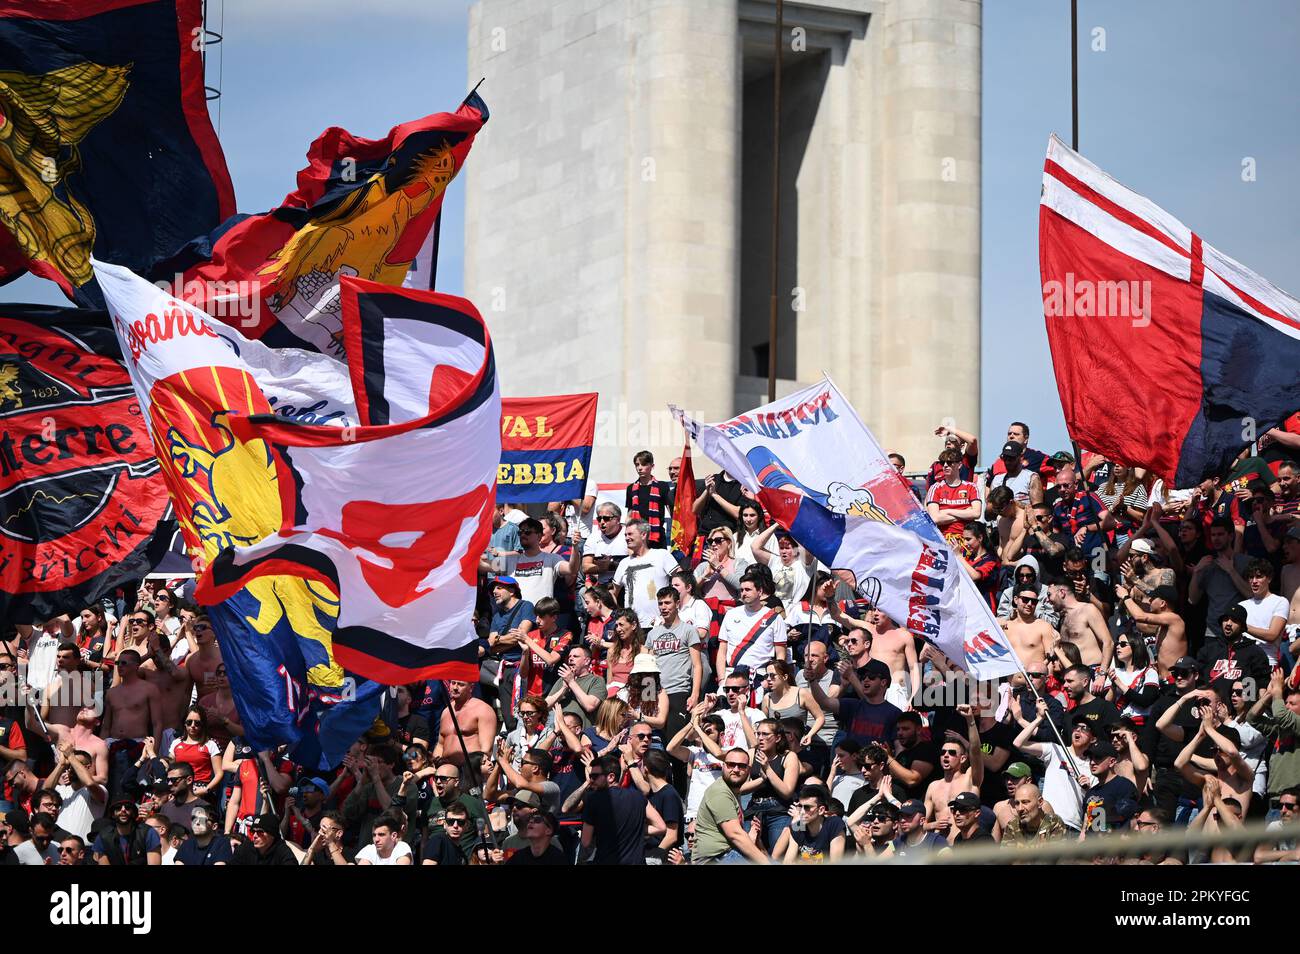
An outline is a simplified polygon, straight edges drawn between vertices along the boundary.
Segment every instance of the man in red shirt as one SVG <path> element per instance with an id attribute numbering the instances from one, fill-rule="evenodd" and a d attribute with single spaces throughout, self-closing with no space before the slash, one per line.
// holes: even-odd
<path id="1" fill-rule="evenodd" d="M 962 533 L 968 522 L 980 518 L 982 505 L 977 487 L 971 481 L 959 479 L 962 457 L 959 451 L 949 448 L 940 453 L 939 462 L 943 466 L 944 479 L 932 485 L 927 492 L 925 503 L 928 511 L 944 536 L 952 546 L 959 547 L 962 542 Z"/>

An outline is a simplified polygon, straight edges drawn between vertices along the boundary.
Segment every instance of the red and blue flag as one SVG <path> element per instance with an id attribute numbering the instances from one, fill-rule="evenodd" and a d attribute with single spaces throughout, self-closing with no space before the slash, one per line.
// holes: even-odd
<path id="1" fill-rule="evenodd" d="M 1223 473 L 1245 447 L 1300 408 L 1300 301 L 1218 250 L 1157 205 L 1119 183 L 1053 136 L 1049 141 L 1040 203 L 1040 264 L 1047 332 L 1069 435 L 1081 445 L 1122 463 L 1147 467 L 1180 489 Z"/>
<path id="2" fill-rule="evenodd" d="M 516 504 L 541 503 L 579 499 L 584 496 L 592 451 L 598 393 L 502 399 L 502 451 L 497 480 L 497 502 Z"/>

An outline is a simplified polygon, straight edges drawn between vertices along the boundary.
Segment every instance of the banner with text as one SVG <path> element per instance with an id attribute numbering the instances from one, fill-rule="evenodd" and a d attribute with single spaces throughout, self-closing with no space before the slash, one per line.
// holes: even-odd
<path id="1" fill-rule="evenodd" d="M 514 504 L 541 503 L 578 499 L 584 495 L 593 445 L 598 393 L 502 399 L 502 455 L 498 473 L 497 502 Z"/>
<path id="2" fill-rule="evenodd" d="M 851 405 L 827 378 L 817 384 L 720 424 L 700 424 L 672 408 L 703 452 L 757 496 L 771 515 L 822 562 L 894 620 L 935 645 L 965 671 L 985 680 L 1016 672 L 1019 666 L 1002 630 L 940 532 Z"/>

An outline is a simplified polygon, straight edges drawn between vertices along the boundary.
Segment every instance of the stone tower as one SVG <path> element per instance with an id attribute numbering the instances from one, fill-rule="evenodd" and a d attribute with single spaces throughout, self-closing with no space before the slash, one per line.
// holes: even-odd
<path id="1" fill-rule="evenodd" d="M 632 480 L 631 454 L 645 446 L 655 451 L 661 478 L 683 439 L 664 408 L 670 401 L 715 421 L 765 401 L 769 313 L 774 0 L 478 0 L 469 14 L 469 73 L 493 111 L 466 168 L 465 294 L 480 306 L 494 334 L 505 396 L 599 390 L 600 420 L 592 477 L 599 481 Z M 946 417 L 976 429 L 979 419 L 981 0 L 804 0 L 784 4 L 778 391 L 784 394 L 830 373 L 886 448 L 904 453 L 911 469 L 927 466 L 939 446 L 932 429 Z"/>

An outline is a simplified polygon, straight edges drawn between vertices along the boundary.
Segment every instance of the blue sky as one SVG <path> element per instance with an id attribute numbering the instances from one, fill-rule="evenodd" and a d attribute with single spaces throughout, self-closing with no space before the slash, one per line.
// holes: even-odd
<path id="1" fill-rule="evenodd" d="M 1300 185 L 1289 171 L 1300 168 L 1300 114 L 1295 93 L 1300 77 L 1294 54 L 1300 35 L 1300 5 L 1291 0 L 1080 0 L 1080 145 L 1083 153 L 1117 179 L 1166 208 L 1214 245 L 1292 293 L 1300 291 Z M 210 0 L 210 24 L 224 33 L 224 43 L 210 51 L 208 82 L 224 92 L 214 109 L 241 211 L 263 211 L 291 192 L 308 144 L 328 125 L 342 125 L 358 135 L 378 137 L 400 121 L 455 107 L 466 93 L 466 4 L 461 0 L 374 0 L 359 17 L 355 3 L 338 0 L 228 1 Z M 1008 422 L 1019 417 L 1032 425 L 1032 444 L 1048 452 L 1068 446 L 1044 330 L 1037 262 L 1038 190 L 1047 137 L 1054 130 L 1068 141 L 1070 129 L 1069 0 L 985 0 L 984 15 L 982 434 L 994 448 Z M 445 204 L 439 287 L 450 292 L 461 291 L 464 191 L 453 184 Z M 52 285 L 26 276 L 6 288 L 6 300 L 61 303 L 62 297 Z M 494 98 L 490 77 L 481 92 L 494 112 L 511 106 Z M 1256 181 L 1242 182 L 1242 159 L 1256 162 Z M 1105 52 L 1092 50 L 1094 28 L 1104 29 Z"/>

